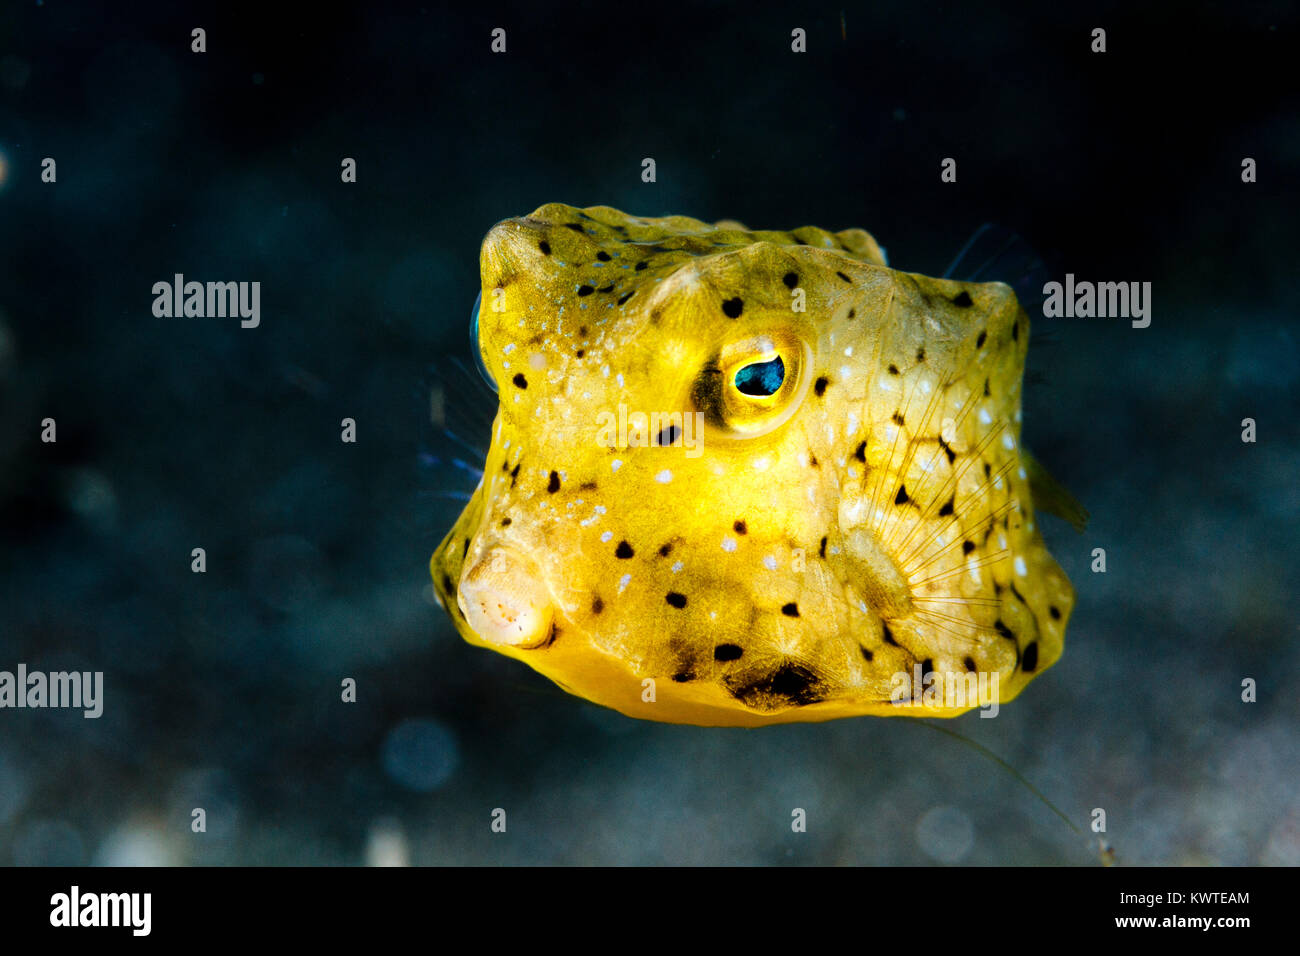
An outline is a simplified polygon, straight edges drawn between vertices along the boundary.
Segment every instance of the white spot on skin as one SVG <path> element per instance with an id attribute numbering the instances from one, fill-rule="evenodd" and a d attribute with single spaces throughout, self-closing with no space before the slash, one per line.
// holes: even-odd
<path id="1" fill-rule="evenodd" d="M 547 361 L 545 355 L 541 353 L 534 353 L 529 356 L 528 363 L 531 368 L 537 371 L 541 371 L 546 368 Z"/>
<path id="2" fill-rule="evenodd" d="M 657 482 L 666 484 L 671 482 L 673 476 L 671 470 L 665 469 L 655 475 L 655 479 Z"/>
<path id="3" fill-rule="evenodd" d="M 992 419 L 987 409 L 980 409 L 978 417 L 980 422 L 983 424 L 988 425 L 992 423 Z"/>
<path id="4" fill-rule="evenodd" d="M 624 377 L 621 372 L 616 375 L 616 380 L 619 387 L 622 388 L 624 387 Z"/>
<path id="5" fill-rule="evenodd" d="M 631 579 L 631 573 L 626 573 L 620 578 L 618 592 L 620 595 L 625 590 Z"/>
<path id="6" fill-rule="evenodd" d="M 672 565 L 671 570 L 674 574 L 679 573 L 683 568 L 683 563 L 679 560 Z"/>
<path id="7" fill-rule="evenodd" d="M 508 343 L 503 349 L 503 354 L 510 354 L 516 347 L 516 343 Z"/>
<path id="8" fill-rule="evenodd" d="M 1010 432 L 1006 432 L 1003 436 L 1002 443 L 1008 450 L 1015 448 L 1015 440 Z"/>
<path id="9" fill-rule="evenodd" d="M 735 539 L 730 537 L 727 537 L 722 540 L 721 546 L 723 550 L 729 553 L 735 551 L 737 547 L 737 543 Z"/>
<path id="10" fill-rule="evenodd" d="M 777 569 L 777 562 L 775 556 L 769 555 L 764 557 L 763 562 L 764 566 L 769 570 L 774 571 Z"/>
<path id="11" fill-rule="evenodd" d="M 853 353 L 853 346 L 845 347 L 843 354 L 847 357 L 851 357 Z"/>
<path id="12" fill-rule="evenodd" d="M 1014 560 L 1014 565 L 1017 575 L 1022 576 L 1027 576 L 1027 567 L 1023 556 L 1017 555 Z"/>
<path id="13" fill-rule="evenodd" d="M 600 540 L 602 543 L 606 543 L 612 539 L 612 532 L 608 531 L 601 534 Z"/>
<path id="14" fill-rule="evenodd" d="M 613 472 L 617 472 L 622 464 L 621 460 L 616 459 L 612 461 L 611 466 Z"/>
<path id="15" fill-rule="evenodd" d="M 842 381 L 847 381 L 851 378 L 852 372 L 850 366 L 846 365 L 840 367 L 839 371 L 840 377 Z"/>
<path id="16" fill-rule="evenodd" d="M 1027 479 L 1027 474 L 1025 469 L 1022 465 L 1018 470 L 1018 476 L 1022 479 Z"/>
<path id="17" fill-rule="evenodd" d="M 767 470 L 770 466 L 771 462 L 769 456 L 763 456 L 752 460 L 751 464 L 754 470 L 762 472 Z"/>

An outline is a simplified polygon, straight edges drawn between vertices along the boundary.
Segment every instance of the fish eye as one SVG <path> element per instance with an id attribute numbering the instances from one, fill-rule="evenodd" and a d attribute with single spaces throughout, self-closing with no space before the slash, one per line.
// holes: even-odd
<path id="1" fill-rule="evenodd" d="M 481 289 L 477 296 L 471 312 L 469 331 L 471 350 L 479 373 L 493 393 L 499 392 L 497 386 L 483 359 L 479 335 L 479 317 L 482 297 Z"/>
<path id="2" fill-rule="evenodd" d="M 785 366 L 779 355 L 769 361 L 754 363 L 741 367 L 734 376 L 735 387 L 745 395 L 767 397 L 775 394 L 780 388 L 784 380 Z"/>
<path id="3" fill-rule="evenodd" d="M 730 438 L 749 438 L 767 434 L 785 423 L 800 406 L 807 392 L 812 353 L 808 344 L 791 329 L 775 329 L 770 332 L 755 334 L 723 344 L 696 377 L 691 394 L 696 409 L 704 414 L 706 423 L 722 436 Z"/>

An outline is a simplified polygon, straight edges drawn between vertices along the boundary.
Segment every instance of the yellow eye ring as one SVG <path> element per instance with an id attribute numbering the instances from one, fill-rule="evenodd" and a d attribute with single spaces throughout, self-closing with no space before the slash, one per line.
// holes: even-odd
<path id="1" fill-rule="evenodd" d="M 807 369 L 811 366 L 811 348 L 804 340 L 784 329 L 754 334 L 725 344 L 697 378 L 692 394 L 696 407 L 705 414 L 706 423 L 733 438 L 751 438 L 766 434 L 783 425 L 799 407 L 808 389 Z"/>

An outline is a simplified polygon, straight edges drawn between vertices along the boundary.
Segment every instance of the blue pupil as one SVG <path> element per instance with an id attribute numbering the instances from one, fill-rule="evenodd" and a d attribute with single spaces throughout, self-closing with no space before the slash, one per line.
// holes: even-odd
<path id="1" fill-rule="evenodd" d="M 775 394 L 780 388 L 784 379 L 784 364 L 778 355 L 771 361 L 751 364 L 743 367 L 735 375 L 735 384 L 738 390 L 747 395 L 765 397 Z"/>
<path id="2" fill-rule="evenodd" d="M 471 349 L 476 365 L 481 376 L 494 393 L 498 392 L 497 387 L 483 360 L 479 338 L 479 316 L 482 295 L 480 290 L 477 296 L 471 314 L 471 320 L 469 329 Z"/>

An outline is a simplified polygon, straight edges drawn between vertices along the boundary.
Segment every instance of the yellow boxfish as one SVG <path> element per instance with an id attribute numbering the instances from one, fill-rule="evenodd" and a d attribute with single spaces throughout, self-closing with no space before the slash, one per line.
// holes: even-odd
<path id="1" fill-rule="evenodd" d="M 1021 386 L 1030 322 L 1009 285 L 938 279 L 891 269 L 875 239 L 862 229 L 767 231 L 682 217 L 638 218 L 610 208 L 550 204 L 492 227 L 482 245 L 476 344 L 500 399 L 481 482 L 430 562 L 435 591 L 465 640 L 524 661 L 571 693 L 638 718 L 704 725 L 753 725 L 865 715 L 947 716 L 1009 700 L 1060 657 L 1074 591 L 1036 529 L 1032 488 L 1055 488 L 1021 447 Z"/>

